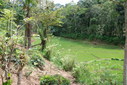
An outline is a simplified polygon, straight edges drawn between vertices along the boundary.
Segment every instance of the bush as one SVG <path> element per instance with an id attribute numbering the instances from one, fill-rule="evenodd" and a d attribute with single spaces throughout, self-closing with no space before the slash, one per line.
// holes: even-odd
<path id="1" fill-rule="evenodd" d="M 78 39 L 78 38 L 77 34 L 69 33 L 67 34 L 61 34 L 61 37 L 69 38 L 74 39 Z"/>
<path id="2" fill-rule="evenodd" d="M 51 75 L 47 75 L 42 77 L 41 77 L 40 81 L 40 85 L 70 85 L 70 81 L 59 75 L 49 76 Z"/>
<path id="3" fill-rule="evenodd" d="M 66 57 L 64 59 L 63 57 L 62 66 L 65 71 L 72 71 L 75 66 L 75 62 L 74 59 Z"/>
<path id="4" fill-rule="evenodd" d="M 55 76 L 58 82 L 58 85 L 70 85 L 70 81 L 67 79 L 59 75 L 55 75 L 54 78 Z"/>
<path id="5" fill-rule="evenodd" d="M 52 62 L 58 66 L 58 67 L 62 68 L 62 64 L 63 64 L 62 58 L 58 56 L 59 57 L 54 56 L 52 59 Z"/>
<path id="6" fill-rule="evenodd" d="M 59 67 L 66 71 L 72 71 L 75 66 L 75 60 L 67 57 L 61 58 L 63 57 L 53 57 L 52 61 Z"/>
<path id="7" fill-rule="evenodd" d="M 41 52 L 36 50 L 37 49 L 30 49 L 28 52 L 28 53 L 30 57 L 29 64 L 40 69 L 40 70 L 44 70 L 43 69 L 45 63 L 42 56 Z"/>
<path id="8" fill-rule="evenodd" d="M 105 66 L 101 66 L 105 64 L 104 63 L 100 63 L 100 64 L 95 62 L 91 64 L 88 64 L 83 63 L 76 65 L 73 71 L 73 76 L 75 77 L 76 81 L 77 82 L 78 82 L 84 85 L 84 84 L 87 85 L 122 85 L 122 83 L 120 79 L 120 77 L 118 77 L 118 74 L 113 72 L 111 68 L 110 70 L 111 67 L 108 67 L 109 66 L 105 63 L 107 66 L 107 67 Z M 99 62 L 101 62 L 100 60 Z"/>
<path id="9" fill-rule="evenodd" d="M 95 35 L 90 35 L 88 39 L 90 40 L 94 40 L 95 39 Z"/>
<path id="10" fill-rule="evenodd" d="M 32 56 L 30 60 L 30 63 L 34 66 L 40 69 L 41 70 L 43 70 L 44 64 L 45 63 L 43 59 L 40 57 L 36 55 L 37 56 Z"/>
<path id="11" fill-rule="evenodd" d="M 119 37 L 114 37 L 113 39 L 112 37 L 113 43 L 114 45 L 118 45 L 120 42 L 120 41 Z"/>
<path id="12" fill-rule="evenodd" d="M 100 40 L 104 42 L 109 43 L 116 45 L 120 45 L 118 44 L 123 45 L 124 45 L 125 41 L 124 43 L 125 40 L 125 37 L 111 36 L 103 35 L 93 34 L 89 33 L 91 34 L 81 33 L 83 34 L 79 33 L 67 33 L 69 34 L 65 33 L 62 33 L 60 36 L 62 37 L 74 39 L 87 39 L 92 41 L 93 40 Z"/>
<path id="13" fill-rule="evenodd" d="M 51 59 L 51 50 L 46 50 L 44 56 L 44 58 L 50 61 Z"/>
<path id="14" fill-rule="evenodd" d="M 90 82 L 88 81 L 91 81 L 91 78 L 89 78 L 91 73 L 89 71 L 87 68 L 87 66 L 83 64 L 79 65 L 75 65 L 77 66 L 73 69 L 73 75 L 76 80 L 76 82 L 83 83 L 81 84 L 86 84 L 86 85 Z"/>
<path id="15" fill-rule="evenodd" d="M 40 85 L 56 85 L 57 83 L 57 82 L 56 78 L 52 76 L 47 75 L 42 77 L 41 78 Z"/>

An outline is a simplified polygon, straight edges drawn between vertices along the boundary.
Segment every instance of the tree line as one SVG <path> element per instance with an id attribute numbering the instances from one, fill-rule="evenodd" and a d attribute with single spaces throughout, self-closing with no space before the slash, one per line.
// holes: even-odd
<path id="1" fill-rule="evenodd" d="M 125 20 L 124 13 L 124 6 L 122 1 L 115 2 L 115 0 L 79 0 L 80 1 L 76 4 L 72 2 L 68 4 L 65 6 L 63 6 L 63 11 L 62 9 L 63 14 L 65 17 L 65 19 L 63 19 L 63 23 L 62 27 L 59 27 L 55 28 L 56 30 L 54 33 L 55 35 L 60 36 L 76 39 L 81 39 L 96 40 L 100 40 L 109 43 L 116 44 L 114 45 L 120 44 L 124 44 L 125 37 L 124 32 L 125 31 L 124 26 L 124 18 Z"/>

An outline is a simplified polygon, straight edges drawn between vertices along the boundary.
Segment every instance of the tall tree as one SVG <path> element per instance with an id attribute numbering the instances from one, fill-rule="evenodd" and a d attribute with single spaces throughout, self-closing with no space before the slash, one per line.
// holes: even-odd
<path id="1" fill-rule="evenodd" d="M 62 21 L 63 16 L 61 16 L 61 12 L 58 8 L 58 10 L 54 10 L 54 4 L 50 1 L 46 0 L 45 4 L 43 3 L 45 6 L 41 5 L 39 6 L 41 7 L 37 8 L 33 11 L 33 16 L 35 20 L 35 25 L 36 23 L 38 30 L 37 28 L 38 32 L 39 36 L 40 34 L 41 43 L 42 44 L 40 44 L 42 48 L 41 47 L 42 51 L 46 48 L 46 46 L 48 38 L 48 36 L 51 32 L 51 28 L 53 28 L 53 26 L 58 26 L 62 24 L 61 19 Z"/>
<path id="2" fill-rule="evenodd" d="M 25 35 L 25 46 L 26 48 L 30 48 L 31 46 L 31 33 L 32 27 L 30 23 L 31 22 L 27 22 L 26 24 Z M 24 0 L 24 10 L 26 10 L 26 18 L 30 18 L 31 17 L 30 13 L 32 5 L 33 7 L 37 2 L 37 0 Z"/>
<path id="3" fill-rule="evenodd" d="M 125 3 L 125 34 L 126 38 L 125 43 L 125 50 L 124 63 L 124 76 L 123 74 L 124 78 L 124 85 L 127 85 L 127 0 Z"/>
<path id="4" fill-rule="evenodd" d="M 30 48 L 31 46 L 31 26 L 29 22 L 27 22 L 25 32 L 25 47 L 26 47 Z M 25 0 L 24 6 L 24 10 L 25 8 L 27 13 L 26 14 L 26 18 L 30 18 L 30 6 L 31 0 Z"/>

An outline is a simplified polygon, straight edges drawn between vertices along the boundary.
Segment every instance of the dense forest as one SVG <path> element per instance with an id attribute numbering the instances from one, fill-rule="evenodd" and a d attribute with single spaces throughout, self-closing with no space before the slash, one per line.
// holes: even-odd
<path id="1" fill-rule="evenodd" d="M 63 5 L 59 4 L 55 4 L 52 0 L 0 0 L 0 85 L 127 85 L 127 0 L 80 0 L 76 3 L 73 1 L 67 4 Z"/>
<path id="2" fill-rule="evenodd" d="M 76 39 L 83 39 L 96 40 L 100 40 L 108 43 L 112 43 L 117 45 L 118 44 L 124 44 L 125 37 L 124 34 L 124 8 L 123 3 L 122 1 L 114 2 L 111 0 L 81 0 L 77 3 L 79 4 L 72 3 L 68 4 L 64 7 L 63 7 L 62 11 L 63 15 L 67 18 L 63 19 L 64 24 L 62 25 L 61 29 L 59 29 L 60 27 L 57 28 L 55 34 L 55 35 L 65 37 Z M 60 7 L 62 7 L 61 5 Z"/>

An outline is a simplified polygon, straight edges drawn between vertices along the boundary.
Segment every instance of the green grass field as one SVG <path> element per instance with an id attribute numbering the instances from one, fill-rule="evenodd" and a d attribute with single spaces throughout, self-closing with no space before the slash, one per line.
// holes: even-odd
<path id="1" fill-rule="evenodd" d="M 64 57 L 68 56 L 66 57 L 74 58 L 77 63 L 80 62 L 87 62 L 95 60 L 101 60 L 102 58 L 102 61 L 98 61 L 90 64 L 90 68 L 92 68 L 91 71 L 94 67 L 95 69 L 97 68 L 101 68 L 106 67 L 106 68 L 111 70 L 112 74 L 116 73 L 117 76 L 118 74 L 118 79 L 121 84 L 119 85 L 122 85 L 123 71 L 123 61 L 111 60 L 103 60 L 105 59 L 109 59 L 113 58 L 122 59 L 124 58 L 124 53 L 123 49 L 120 48 L 120 47 L 112 45 L 105 44 L 101 44 L 95 45 L 88 41 L 79 40 L 75 40 L 62 38 L 55 37 L 53 38 L 52 38 L 50 43 L 57 45 L 55 46 L 57 47 L 52 50 L 56 50 L 54 51 L 59 52 L 59 56 Z"/>
<path id="2" fill-rule="evenodd" d="M 55 50 L 59 50 L 62 56 L 70 56 L 70 57 L 75 59 L 77 61 L 81 62 L 93 60 L 100 59 L 105 59 L 109 58 L 107 59 L 111 58 L 109 59 L 114 58 L 123 59 L 124 53 L 123 49 L 122 49 L 117 46 L 109 45 L 105 44 L 101 44 L 95 45 L 87 41 L 80 41 L 68 39 L 62 38 L 53 38 L 51 41 L 51 43 L 53 43 L 57 44 L 57 46 Z"/>
<path id="3" fill-rule="evenodd" d="M 48 42 L 49 47 L 51 45 L 55 46 L 53 48 L 53 52 L 59 53 L 59 56 L 62 57 L 69 57 L 75 59 L 75 60 L 77 63 L 82 62 L 88 62 L 92 61 L 97 60 L 97 62 L 94 62 L 89 65 L 91 70 L 93 69 L 106 67 L 106 68 L 111 70 L 111 74 L 117 73 L 115 74 L 118 75 L 118 79 L 121 84 L 119 85 L 122 85 L 122 80 L 123 76 L 122 78 L 123 72 L 123 61 L 115 60 L 110 60 L 112 58 L 123 59 L 124 53 L 123 49 L 120 48 L 120 47 L 112 45 L 104 44 L 99 44 L 95 45 L 88 41 L 78 40 L 67 39 L 58 37 L 54 37 L 52 38 L 51 39 L 49 44 Z M 36 40 L 38 41 L 35 42 L 36 44 L 40 42 L 40 41 Z M 103 61 L 98 61 L 98 60 L 102 60 Z M 105 60 L 105 59 L 109 59 L 109 60 Z"/>

